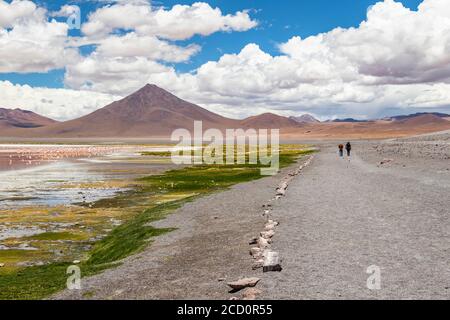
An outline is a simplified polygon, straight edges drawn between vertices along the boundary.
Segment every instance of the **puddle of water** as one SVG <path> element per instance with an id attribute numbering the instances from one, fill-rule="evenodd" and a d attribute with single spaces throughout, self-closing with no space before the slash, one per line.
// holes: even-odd
<path id="1" fill-rule="evenodd" d="M 26 226 L 19 226 L 11 227 L 1 226 L 0 224 L 0 240 L 2 240 L 10 238 L 16 238 L 27 237 L 37 235 L 46 232 L 46 230 L 35 226 L 28 227 Z M 7 246 L 2 249 L 7 250 Z"/>

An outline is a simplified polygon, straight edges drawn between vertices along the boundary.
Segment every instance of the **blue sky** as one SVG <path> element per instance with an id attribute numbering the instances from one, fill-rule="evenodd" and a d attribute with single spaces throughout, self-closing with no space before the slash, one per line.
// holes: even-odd
<path id="1" fill-rule="evenodd" d="M 237 53 L 249 42 L 257 43 L 264 51 L 273 55 L 279 55 L 277 44 L 284 42 L 294 36 L 299 36 L 303 38 L 320 33 L 329 31 L 337 27 L 345 28 L 358 26 L 360 22 L 364 20 L 369 7 L 377 2 L 376 0 L 339 0 L 335 1 L 325 0 L 286 0 L 282 1 L 250 0 L 233 1 L 225 0 L 207 1 L 212 7 L 219 7 L 224 14 L 244 10 L 250 10 L 251 16 L 259 21 L 260 25 L 256 28 L 242 33 L 229 32 L 219 32 L 206 37 L 197 35 L 187 41 L 178 41 L 177 43 L 184 44 L 193 42 L 202 46 L 201 51 L 187 62 L 172 64 L 179 72 L 190 72 L 210 60 L 217 60 L 225 53 Z M 64 70 L 60 69 L 44 73 L 0 73 L 0 80 L 8 80 L 14 83 L 54 88 L 64 88 Z M 56 11 L 65 4 L 75 4 L 81 7 L 82 21 L 84 23 L 90 13 L 105 4 L 97 1 L 36 1 L 52 11 Z M 192 4 L 199 1 L 185 1 L 177 0 L 163 1 L 153 1 L 153 4 L 170 8 L 177 4 Z M 420 0 L 401 0 L 403 4 L 409 8 L 416 10 Z M 79 30 L 73 30 L 70 35 L 80 35 Z M 89 53 L 90 49 L 84 52 Z"/>

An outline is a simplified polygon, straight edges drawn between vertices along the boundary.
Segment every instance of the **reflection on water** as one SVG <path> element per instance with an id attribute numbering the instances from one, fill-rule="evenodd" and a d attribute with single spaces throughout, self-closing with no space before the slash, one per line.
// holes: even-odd
<path id="1" fill-rule="evenodd" d="M 59 160 L 49 156 L 44 157 L 37 153 L 19 153 L 3 149 L 0 153 L 0 163 L 2 167 L 0 173 L 0 209 L 11 209 L 20 206 L 48 205 L 52 206 L 78 203 L 91 202 L 103 198 L 107 198 L 125 189 L 109 185 L 104 187 L 101 182 L 113 180 L 126 180 L 166 169 L 170 165 L 164 161 L 156 161 L 140 155 L 140 151 L 161 151 L 161 148 L 128 147 L 120 149 L 108 149 L 102 150 L 105 154 L 101 155 L 90 153 L 76 152 L 83 158 L 76 158 L 71 153 L 64 153 Z M 65 146 L 58 146 L 62 151 Z M 70 145 L 67 150 L 75 148 Z"/>

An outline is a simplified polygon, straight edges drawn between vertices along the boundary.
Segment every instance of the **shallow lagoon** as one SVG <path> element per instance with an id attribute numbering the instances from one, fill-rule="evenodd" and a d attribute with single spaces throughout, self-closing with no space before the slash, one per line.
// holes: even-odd
<path id="1" fill-rule="evenodd" d="M 125 189 L 126 182 L 141 176 L 165 170 L 171 165 L 166 159 L 158 159 L 141 156 L 141 152 L 163 151 L 168 150 L 168 147 L 127 146 L 110 148 L 87 146 L 60 146 L 24 145 L 10 146 L 0 145 L 1 150 L 0 155 L 0 210 L 9 209 L 13 210 L 18 207 L 43 205 L 48 206 L 67 205 L 93 202 L 103 198 L 108 198 Z M 80 151 L 70 152 L 64 157 L 64 148 L 72 150 L 79 147 Z M 77 158 L 78 153 L 81 157 Z"/>

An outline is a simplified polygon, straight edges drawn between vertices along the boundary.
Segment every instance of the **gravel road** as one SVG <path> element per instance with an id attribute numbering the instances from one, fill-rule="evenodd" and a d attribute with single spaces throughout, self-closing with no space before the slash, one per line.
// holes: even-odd
<path id="1" fill-rule="evenodd" d="M 450 299 L 450 285 L 450 161 L 425 159 L 422 155 L 416 158 L 400 153 L 389 153 L 390 159 L 387 164 L 379 165 L 386 155 L 379 151 L 387 142 L 355 143 L 351 160 L 338 158 L 337 147 L 324 145 L 311 166 L 302 175 L 291 183 L 287 195 L 275 208 L 274 217 L 281 222 L 274 240 L 274 247 L 282 255 L 284 271 L 264 277 L 263 285 L 265 294 L 263 298 L 280 299 Z M 367 268 L 374 265 L 381 269 L 381 290 L 369 290 L 367 286 Z M 442 147 L 436 146 L 439 153 Z"/>

